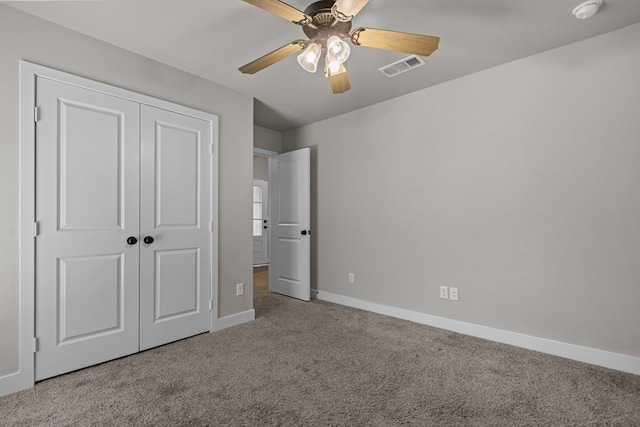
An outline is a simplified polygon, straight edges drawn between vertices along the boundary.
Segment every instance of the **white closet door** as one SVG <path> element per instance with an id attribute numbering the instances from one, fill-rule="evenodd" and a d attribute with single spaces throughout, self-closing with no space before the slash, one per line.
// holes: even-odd
<path id="1" fill-rule="evenodd" d="M 36 128 L 36 217 L 39 234 L 36 239 L 36 334 L 38 338 L 35 377 L 39 380 L 129 354 L 138 351 L 139 265 L 139 244 L 127 244 L 127 237 L 138 237 L 139 199 L 139 104 L 100 93 L 45 79 L 37 78 L 37 103 L 40 115 Z"/>
<path id="2" fill-rule="evenodd" d="M 140 233 L 141 239 L 140 258 L 140 349 L 142 350 L 203 332 L 209 331 L 209 308 L 211 280 L 211 161 L 212 133 L 211 122 L 147 106 L 141 106 L 141 216 Z"/>

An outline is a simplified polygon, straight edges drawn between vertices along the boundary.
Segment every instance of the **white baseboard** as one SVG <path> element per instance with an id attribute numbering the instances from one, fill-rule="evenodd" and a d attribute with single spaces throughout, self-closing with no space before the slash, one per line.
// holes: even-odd
<path id="1" fill-rule="evenodd" d="M 450 319 L 385 305 L 369 302 L 354 298 L 325 292 L 312 290 L 312 297 L 325 301 L 347 306 L 393 317 L 493 341 L 591 364 L 634 374 L 640 376 L 640 358 L 566 343 L 470 323 Z"/>
<path id="2" fill-rule="evenodd" d="M 248 322 L 255 320 L 255 310 L 251 309 L 246 311 L 223 317 L 215 321 L 212 328 L 212 332 L 218 331 L 235 326 Z"/>
<path id="3" fill-rule="evenodd" d="M 0 377 L 0 397 L 33 387 L 34 383 L 33 378 L 28 376 L 21 372 L 17 372 L 4 376 Z"/>

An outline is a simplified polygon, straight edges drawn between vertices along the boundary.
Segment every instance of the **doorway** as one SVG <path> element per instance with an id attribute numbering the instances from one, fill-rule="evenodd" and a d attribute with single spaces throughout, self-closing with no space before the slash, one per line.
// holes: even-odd
<path id="1" fill-rule="evenodd" d="M 269 293 L 269 266 L 254 266 L 253 271 L 253 294 L 254 298 L 259 297 L 265 295 Z"/>
<path id="2" fill-rule="evenodd" d="M 254 147 L 253 152 L 253 178 L 252 209 L 253 215 L 252 219 L 253 241 L 253 266 L 269 266 L 269 239 L 270 235 L 269 224 L 269 196 L 268 192 L 269 184 L 269 158 L 278 154 L 274 151 Z"/>
<path id="3" fill-rule="evenodd" d="M 254 179 L 253 188 L 253 222 L 252 226 L 253 232 L 253 266 L 269 265 L 269 240 L 268 217 L 268 182 L 260 179 Z"/>
<path id="4" fill-rule="evenodd" d="M 269 245 L 268 202 L 269 198 L 268 193 L 268 181 L 269 177 L 268 164 L 268 158 L 278 154 L 277 152 L 254 147 L 253 164 L 253 179 L 254 177 L 252 206 L 253 214 L 252 226 L 253 232 L 253 297 L 259 297 L 269 293 Z"/>
<path id="5" fill-rule="evenodd" d="M 310 240 L 311 236 L 310 223 L 310 148 L 305 148 L 281 154 L 277 154 L 254 147 L 254 157 L 268 157 L 268 180 L 269 186 L 267 223 L 269 232 L 268 259 L 268 285 L 269 291 L 278 293 L 306 301 L 310 301 Z M 260 220 L 256 221 L 254 213 L 254 230 L 259 233 Z M 257 206 L 254 201 L 254 211 Z"/>

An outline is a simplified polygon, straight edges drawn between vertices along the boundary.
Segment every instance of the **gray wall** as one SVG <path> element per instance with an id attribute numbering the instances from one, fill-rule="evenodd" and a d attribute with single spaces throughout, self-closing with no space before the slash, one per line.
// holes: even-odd
<path id="1" fill-rule="evenodd" d="M 268 181 L 268 158 L 264 157 L 253 157 L 253 175 L 254 179 L 258 179 Z"/>
<path id="2" fill-rule="evenodd" d="M 19 60 L 26 60 L 218 115 L 220 120 L 219 139 L 219 317 L 253 309 L 252 294 L 235 297 L 235 284 L 239 282 L 252 283 L 251 208 L 253 130 L 253 102 L 251 98 L 186 73 L 22 13 L 0 4 L 0 180 L 0 301 L 0 377 L 16 371 L 18 367 L 18 172 L 18 90 Z"/>
<path id="3" fill-rule="evenodd" d="M 285 133 L 283 151 L 312 146 L 312 287 L 317 290 L 505 330 L 640 357 L 640 309 L 640 79 L 640 23 L 621 30 L 510 63 L 396 99 Z M 460 302 L 438 299 L 440 285 L 459 287 Z M 356 284 L 347 284 L 347 273 L 355 272 Z"/>
<path id="4" fill-rule="evenodd" d="M 281 153 L 282 151 L 283 137 L 282 133 L 258 126 L 254 126 L 254 147 Z M 260 179 L 268 182 L 268 158 L 264 157 L 254 157 L 253 162 L 253 173 L 254 179 Z"/>
<path id="5" fill-rule="evenodd" d="M 254 126 L 254 147 L 261 148 L 267 150 L 274 151 L 278 153 L 282 152 L 283 134 L 279 132 L 266 128 L 259 126 Z"/>

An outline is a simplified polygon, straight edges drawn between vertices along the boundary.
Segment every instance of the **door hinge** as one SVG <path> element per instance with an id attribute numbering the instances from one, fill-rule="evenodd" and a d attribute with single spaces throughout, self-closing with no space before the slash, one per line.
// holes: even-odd
<path id="1" fill-rule="evenodd" d="M 213 301 L 211 300 L 209 300 L 209 311 L 212 311 L 213 307 Z"/>
<path id="2" fill-rule="evenodd" d="M 33 223 L 33 236 L 34 238 L 38 236 L 39 234 L 39 224 L 37 221 Z"/>
<path id="3" fill-rule="evenodd" d="M 39 345 L 38 339 L 39 338 L 35 337 L 33 339 L 33 351 L 35 354 L 38 350 L 38 343 Z"/>
<path id="4" fill-rule="evenodd" d="M 36 107 L 34 107 L 34 122 L 36 122 L 37 123 L 39 119 L 39 109 L 36 105 Z"/>
<path id="5" fill-rule="evenodd" d="M 211 154 L 212 156 L 213 152 L 213 144 L 210 144 L 209 147 L 209 154 Z"/>
<path id="6" fill-rule="evenodd" d="M 209 231 L 212 232 L 213 232 L 213 222 L 210 222 L 209 225 Z"/>

